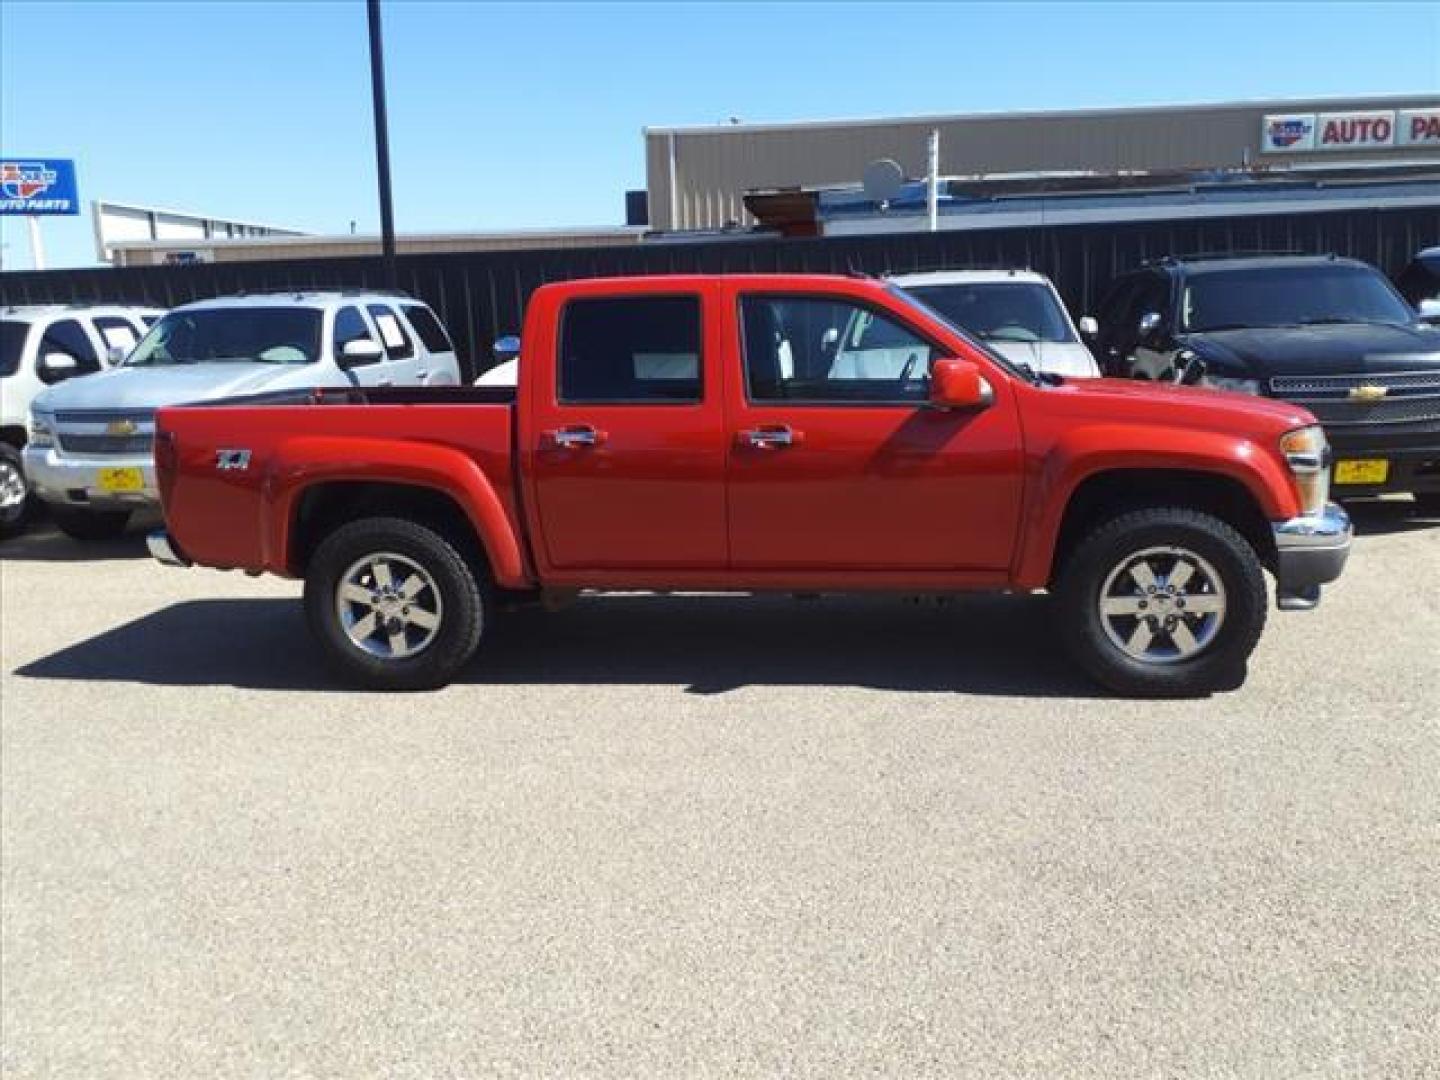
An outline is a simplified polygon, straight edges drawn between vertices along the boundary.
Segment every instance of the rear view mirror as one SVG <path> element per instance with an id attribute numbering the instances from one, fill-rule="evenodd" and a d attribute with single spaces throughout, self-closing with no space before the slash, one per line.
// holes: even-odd
<path id="1" fill-rule="evenodd" d="M 1080 319 L 1078 325 L 1078 330 L 1083 337 L 1089 338 L 1093 338 L 1097 336 L 1099 332 L 1099 324 L 1095 317 L 1087 315 Z"/>
<path id="2" fill-rule="evenodd" d="M 832 327 L 825 330 L 822 335 L 820 343 L 822 352 L 829 352 L 833 351 L 838 347 L 839 341 L 839 329 Z"/>
<path id="3" fill-rule="evenodd" d="M 931 370 L 930 393 L 929 398 L 931 405 L 946 409 L 972 409 L 987 406 L 994 401 L 994 390 L 983 376 L 978 365 L 970 361 L 957 358 L 943 358 L 935 361 Z"/>
<path id="4" fill-rule="evenodd" d="M 118 366 L 123 362 L 129 351 L 125 346 L 117 345 L 112 345 L 107 348 L 106 357 L 107 366 Z"/>
<path id="5" fill-rule="evenodd" d="M 1162 319 L 1160 313 L 1153 311 L 1148 311 L 1141 316 L 1138 326 L 1139 335 L 1143 341 L 1153 337 L 1160 328 Z"/>
<path id="6" fill-rule="evenodd" d="M 497 363 L 502 363 L 515 358 L 519 355 L 521 347 L 521 339 L 515 335 L 504 335 L 495 340 L 492 347 L 492 352 Z"/>
<path id="7" fill-rule="evenodd" d="M 79 362 L 74 356 L 59 352 L 51 352 L 43 355 L 40 359 L 37 366 L 38 373 L 45 382 L 52 383 L 62 381 L 76 375 L 79 370 Z"/>
<path id="8" fill-rule="evenodd" d="M 383 357 L 384 353 L 380 344 L 369 338 L 356 338 L 343 343 L 339 365 L 345 369 L 377 362 Z"/>

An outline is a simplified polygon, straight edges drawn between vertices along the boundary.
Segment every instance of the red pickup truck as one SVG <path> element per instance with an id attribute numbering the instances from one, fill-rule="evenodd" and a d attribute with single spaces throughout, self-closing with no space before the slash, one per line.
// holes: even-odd
<path id="1" fill-rule="evenodd" d="M 1215 390 L 1040 376 L 999 356 L 902 291 L 868 278 L 759 275 L 598 279 L 549 285 L 534 292 L 525 321 L 518 388 L 321 391 L 160 410 L 154 451 L 168 530 L 150 538 L 161 561 L 303 577 L 308 621 L 326 656 L 355 682 L 381 689 L 444 685 L 470 660 L 496 611 L 521 600 L 544 601 L 579 590 L 890 591 L 913 593 L 1050 590 L 1067 646 L 1085 670 L 1112 690 L 1135 695 L 1199 694 L 1235 682 L 1262 629 L 1268 603 L 1262 567 L 1275 574 L 1280 608 L 1312 607 L 1346 562 L 1352 533 L 1347 516 L 1328 501 L 1328 446 L 1312 415 L 1292 405 Z"/>

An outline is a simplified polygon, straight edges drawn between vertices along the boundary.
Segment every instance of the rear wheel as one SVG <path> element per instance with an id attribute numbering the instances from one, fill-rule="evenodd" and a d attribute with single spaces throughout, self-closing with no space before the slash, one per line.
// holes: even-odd
<path id="1" fill-rule="evenodd" d="M 1096 681 L 1122 694 L 1145 697 L 1194 696 L 1237 685 L 1265 624 L 1267 597 L 1262 569 L 1252 546 L 1228 524 L 1208 514 L 1181 508 L 1155 508 L 1128 513 L 1103 524 L 1081 540 L 1066 565 L 1058 590 L 1064 638 L 1074 658 Z"/>
<path id="2" fill-rule="evenodd" d="M 52 507 L 52 515 L 58 528 L 67 536 L 80 542 L 96 542 L 115 539 L 124 533 L 129 523 L 131 512 L 127 510 L 105 511 L 81 510 L 70 507 Z"/>
<path id="3" fill-rule="evenodd" d="M 315 549 L 306 578 L 304 599 L 308 622 L 329 663 L 346 679 L 370 689 L 401 690 L 430 689 L 448 684 L 472 656 L 484 630 L 487 602 L 486 591 L 466 560 L 443 535 L 423 525 L 402 519 L 377 517 L 355 520 L 335 530 Z"/>
<path id="4" fill-rule="evenodd" d="M 0 443 L 0 539 L 17 534 L 23 530 L 32 507 L 32 500 L 28 492 L 20 451 L 8 444 Z"/>

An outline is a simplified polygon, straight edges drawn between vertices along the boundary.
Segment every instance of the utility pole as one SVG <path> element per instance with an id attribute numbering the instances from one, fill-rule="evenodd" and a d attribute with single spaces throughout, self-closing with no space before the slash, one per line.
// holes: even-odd
<path id="1" fill-rule="evenodd" d="M 398 285 L 395 256 L 395 242 L 391 182 L 380 4 L 379 0 L 367 0 L 375 137 L 381 220 L 383 266 L 387 287 L 394 288 Z"/>

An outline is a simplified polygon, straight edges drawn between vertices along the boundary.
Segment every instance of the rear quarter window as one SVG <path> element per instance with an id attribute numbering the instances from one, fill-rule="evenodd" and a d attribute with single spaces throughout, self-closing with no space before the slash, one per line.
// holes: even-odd
<path id="1" fill-rule="evenodd" d="M 429 308 L 422 305 L 404 305 L 403 312 L 407 320 L 427 351 L 433 353 L 454 352 L 453 346 L 442 324 Z"/>

